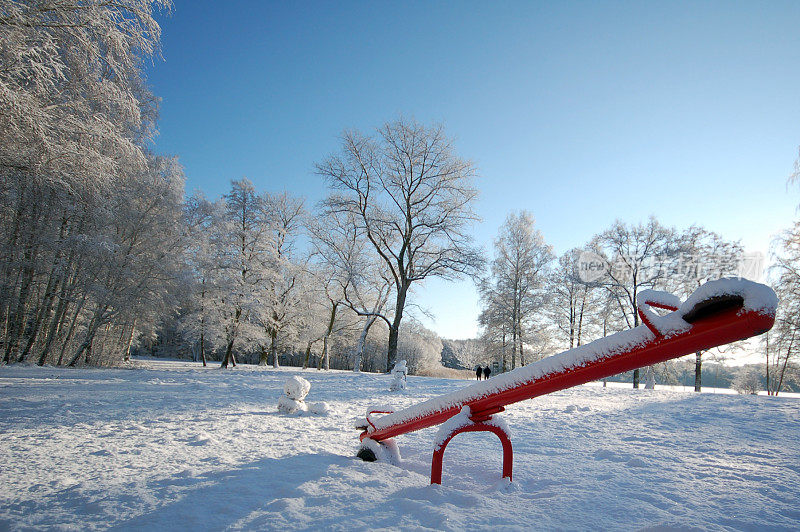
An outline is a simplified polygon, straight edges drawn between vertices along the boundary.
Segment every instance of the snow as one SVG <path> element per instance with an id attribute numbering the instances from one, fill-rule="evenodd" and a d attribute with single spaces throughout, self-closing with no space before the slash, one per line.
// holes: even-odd
<path id="1" fill-rule="evenodd" d="M 675 295 L 668 292 L 649 289 L 647 289 L 640 292 L 637 296 L 637 306 L 640 307 L 648 303 L 660 305 L 676 309 L 680 307 L 681 303 L 680 299 Z"/>
<path id="2" fill-rule="evenodd" d="M 639 529 L 800 530 L 800 399 L 778 397 L 700 394 L 656 389 L 651 391 L 589 385 L 522 402 L 502 414 L 514 432 L 514 482 L 501 481 L 501 445 L 493 434 L 469 433 L 456 435 L 445 451 L 443 486 L 428 485 L 436 427 L 397 437 L 401 457 L 396 464 L 356 460 L 359 432 L 348 423 L 386 395 L 387 375 L 247 366 L 225 371 L 184 362 L 146 361 L 143 369 L 72 369 L 13 366 L 0 369 L 0 530 L 34 529 L 203 530 L 238 529 L 347 530 L 386 529 L 635 530 Z M 311 382 L 310 397 L 329 404 L 329 416 L 284 416 L 276 410 L 286 379 L 296 374 Z M 397 409 L 464 388 L 465 381 L 409 376 L 406 394 L 391 396 Z"/>
<path id="3" fill-rule="evenodd" d="M 478 382 L 452 393 L 430 399 L 419 404 L 384 416 L 373 421 L 375 429 L 368 427 L 370 432 L 424 417 L 430 414 L 461 407 L 466 404 L 505 390 L 512 389 L 541 378 L 546 375 L 562 371 L 567 368 L 576 367 L 638 347 L 655 338 L 653 334 L 646 326 L 642 325 L 552 356 L 483 381 Z"/>

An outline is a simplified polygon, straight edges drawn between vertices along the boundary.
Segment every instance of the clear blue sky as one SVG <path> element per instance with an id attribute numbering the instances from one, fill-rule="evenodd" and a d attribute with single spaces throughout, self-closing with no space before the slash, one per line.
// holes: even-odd
<path id="1" fill-rule="evenodd" d="M 162 100 L 157 152 L 178 154 L 188 176 L 187 186 L 215 197 L 226 190 L 231 179 L 247 176 L 259 189 L 302 194 L 311 206 L 325 194 L 324 184 L 313 172 L 313 164 L 338 148 L 337 136 L 345 127 L 368 131 L 402 114 L 424 122 L 443 122 L 462 156 L 473 160 L 480 170 L 477 239 L 488 248 L 507 212 L 526 208 L 534 214 L 539 228 L 558 253 L 583 244 L 618 218 L 635 224 L 653 213 L 664 223 L 680 227 L 699 224 L 745 244 L 749 250 L 767 252 L 771 236 L 788 227 L 797 214 L 800 191 L 786 186 L 800 141 L 800 2 L 394 2 L 214 2 L 177 0 L 172 17 L 162 18 L 164 59 L 148 69 L 149 84 Z M 430 326 L 446 338 L 474 336 L 479 303 L 471 284 L 431 282 L 417 290 L 416 300 L 437 316 Z"/>

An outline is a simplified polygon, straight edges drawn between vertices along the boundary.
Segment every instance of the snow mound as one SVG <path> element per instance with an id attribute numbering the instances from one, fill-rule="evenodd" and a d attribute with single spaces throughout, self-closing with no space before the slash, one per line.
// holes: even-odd
<path id="1" fill-rule="evenodd" d="M 308 405 L 308 412 L 317 415 L 328 415 L 330 412 L 330 408 L 328 404 L 324 402 L 320 402 L 316 403 L 312 403 Z"/>
<path id="2" fill-rule="evenodd" d="M 406 360 L 399 360 L 392 369 L 392 374 L 393 380 L 390 384 L 390 391 L 400 391 L 406 389 L 406 379 L 408 371 Z"/>

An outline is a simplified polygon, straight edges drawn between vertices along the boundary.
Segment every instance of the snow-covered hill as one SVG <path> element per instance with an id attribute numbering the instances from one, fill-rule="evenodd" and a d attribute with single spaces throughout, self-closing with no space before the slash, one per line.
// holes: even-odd
<path id="1" fill-rule="evenodd" d="M 428 478 L 435 428 L 399 437 L 402 464 L 364 463 L 354 457 L 358 439 L 351 422 L 373 404 L 405 406 L 467 385 L 465 381 L 410 377 L 406 393 L 388 393 L 389 376 L 249 367 L 226 371 L 181 362 L 147 361 L 137 370 L 77 370 L 14 366 L 0 370 L 0 529 L 118 529 L 122 530 L 315 529 L 345 530 L 374 528 L 421 529 L 665 529 L 800 530 L 800 399 L 706 394 L 584 386 L 511 406 L 504 416 L 513 431 L 515 481 L 509 486 L 500 481 L 500 444 L 491 434 L 460 434 L 446 450 L 443 486 L 430 486 Z M 328 416 L 287 417 L 276 412 L 284 380 L 299 373 L 313 384 L 307 401 L 326 401 L 332 410 Z"/>

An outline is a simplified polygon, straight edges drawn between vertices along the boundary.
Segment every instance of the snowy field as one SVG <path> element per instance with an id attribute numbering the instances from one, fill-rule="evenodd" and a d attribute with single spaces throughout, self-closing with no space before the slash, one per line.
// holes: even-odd
<path id="1" fill-rule="evenodd" d="M 586 386 L 513 405 L 503 415 L 511 428 L 515 454 L 513 484 L 500 482 L 501 454 L 499 441 L 492 434 L 461 434 L 446 449 L 443 486 L 429 486 L 429 471 L 435 428 L 396 438 L 403 458 L 399 465 L 362 462 L 354 457 L 358 440 L 352 422 L 374 404 L 406 406 L 470 384 L 466 381 L 410 377 L 407 391 L 388 393 L 390 376 L 248 367 L 224 371 L 183 362 L 139 361 L 140 369 L 80 370 L 15 366 L 0 369 L 0 530 L 35 529 L 198 530 L 242 529 L 343 530 L 361 529 L 720 530 L 800 530 L 800 401 L 796 399 Z M 285 379 L 300 374 L 313 384 L 307 402 L 326 401 L 332 410 L 328 416 L 287 417 L 275 408 Z"/>

